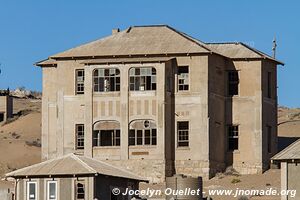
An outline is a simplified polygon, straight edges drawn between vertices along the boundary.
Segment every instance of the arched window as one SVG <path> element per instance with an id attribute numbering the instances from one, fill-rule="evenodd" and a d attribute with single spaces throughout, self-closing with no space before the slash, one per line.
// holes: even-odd
<path id="1" fill-rule="evenodd" d="M 109 68 L 111 69 L 95 69 L 93 73 L 93 84 L 94 92 L 105 92 L 116 91 L 120 91 L 120 73 L 119 69 L 113 68 Z"/>
<path id="2" fill-rule="evenodd" d="M 152 67 L 143 67 L 141 68 L 131 68 L 129 72 L 130 86 L 130 91 L 139 91 L 156 90 L 156 69 Z"/>
<path id="3" fill-rule="evenodd" d="M 120 146 L 120 123 L 117 121 L 99 121 L 94 124 L 93 133 L 93 146 Z"/>
<path id="4" fill-rule="evenodd" d="M 136 120 L 130 123 L 129 132 L 129 144 L 130 146 L 141 145 L 156 145 L 157 143 L 157 134 L 156 123 L 152 120 Z"/>

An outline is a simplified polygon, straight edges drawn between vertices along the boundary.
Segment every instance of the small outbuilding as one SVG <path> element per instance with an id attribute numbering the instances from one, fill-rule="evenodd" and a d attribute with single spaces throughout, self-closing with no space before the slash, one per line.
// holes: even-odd
<path id="1" fill-rule="evenodd" d="M 277 154 L 272 158 L 272 162 L 275 163 L 280 163 L 281 169 L 281 190 L 286 192 L 282 194 L 281 199 L 281 200 L 300 199 L 300 139 L 299 139 L 283 150 Z"/>
<path id="2" fill-rule="evenodd" d="M 111 165 L 104 162 L 83 156 L 73 154 L 69 154 L 62 157 L 49 160 L 21 169 L 6 174 L 6 177 L 10 177 L 14 178 L 16 182 L 15 191 L 16 200 L 36 200 L 40 199 L 51 200 L 103 200 L 129 200 L 134 196 L 118 194 L 123 192 L 127 189 L 138 190 L 139 182 L 142 181 L 147 182 L 147 180 L 123 169 Z"/>
<path id="3" fill-rule="evenodd" d="M 0 123 L 1 123 L 5 122 L 8 118 L 12 118 L 13 116 L 13 98 L 9 95 L 9 91 L 7 90 L 0 90 Z"/>

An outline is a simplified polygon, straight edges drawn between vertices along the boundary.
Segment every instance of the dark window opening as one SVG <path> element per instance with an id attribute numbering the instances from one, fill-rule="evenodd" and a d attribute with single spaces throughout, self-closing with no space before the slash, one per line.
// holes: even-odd
<path id="1" fill-rule="evenodd" d="M 84 182 L 82 181 L 78 182 L 77 180 L 76 186 L 76 190 L 75 190 L 76 192 L 75 197 L 76 195 L 76 200 L 83 200 L 85 197 L 85 189 Z"/>
<path id="2" fill-rule="evenodd" d="M 180 121 L 182 122 L 177 122 L 178 136 L 178 147 L 185 147 L 189 146 L 189 122 L 187 121 Z"/>
<path id="3" fill-rule="evenodd" d="M 228 95 L 232 96 L 234 95 L 238 95 L 239 85 L 239 76 L 238 71 L 229 71 L 228 74 Z"/>
<path id="4" fill-rule="evenodd" d="M 157 143 L 157 134 L 156 129 L 132 129 L 130 130 L 129 131 L 129 144 L 130 146 L 141 145 L 156 145 Z"/>
<path id="5" fill-rule="evenodd" d="M 268 149 L 268 153 L 271 153 L 272 151 L 272 127 L 271 126 L 267 126 L 267 135 L 268 139 L 267 137 L 268 146 L 267 144 Z"/>
<path id="6" fill-rule="evenodd" d="M 112 68 L 114 69 L 98 69 L 94 70 L 93 75 L 93 83 L 94 91 L 97 92 L 105 92 L 116 91 L 120 91 L 120 73 L 119 69 Z"/>
<path id="7" fill-rule="evenodd" d="M 3 122 L 4 120 L 4 113 L 0 113 L 0 122 Z"/>
<path id="8" fill-rule="evenodd" d="M 76 149 L 84 149 L 84 124 L 77 124 L 76 127 Z"/>
<path id="9" fill-rule="evenodd" d="M 151 67 L 146 67 L 144 68 L 131 68 L 129 72 L 130 74 L 129 79 L 129 83 L 130 91 L 145 91 L 156 90 L 156 69 Z"/>
<path id="10" fill-rule="evenodd" d="M 270 98 L 272 97 L 272 73 L 270 72 L 268 72 L 267 79 L 268 79 L 267 82 L 268 80 L 267 85 L 267 97 Z"/>
<path id="11" fill-rule="evenodd" d="M 77 70 L 76 71 L 76 94 L 84 94 L 84 76 L 85 74 L 83 69 L 79 69 Z"/>
<path id="12" fill-rule="evenodd" d="M 239 127 L 236 125 L 232 125 L 228 126 L 228 150 L 231 151 L 238 150 L 239 148 Z"/>
<path id="13" fill-rule="evenodd" d="M 118 129 L 114 129 L 116 130 L 100 130 L 94 131 L 94 146 L 120 146 L 120 130 Z"/>
<path id="14" fill-rule="evenodd" d="M 178 69 L 178 90 L 181 91 L 189 90 L 189 67 L 187 66 L 179 66 Z"/>

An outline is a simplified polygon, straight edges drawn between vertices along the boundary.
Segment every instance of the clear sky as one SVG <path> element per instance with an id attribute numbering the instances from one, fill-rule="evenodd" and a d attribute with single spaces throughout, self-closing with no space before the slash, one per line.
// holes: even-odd
<path id="1" fill-rule="evenodd" d="M 300 107 L 300 50 L 300 1 L 252 0 L 205 1 L 195 0 L 124 0 L 120 1 L 90 0 L 85 1 L 73 0 L 25 0 L 0 0 L 0 60 L 2 72 L 0 76 L 0 88 L 15 88 L 21 86 L 34 90 L 41 90 L 42 78 L 41 70 L 33 66 L 34 62 L 44 59 L 53 54 L 67 49 L 111 34 L 113 28 L 124 29 L 132 25 L 167 24 L 205 42 L 242 41 L 266 53 L 271 54 L 272 41 L 275 34 L 278 41 L 277 58 L 285 63 L 285 67 L 279 66 L 278 77 L 279 104 L 291 107 Z"/>

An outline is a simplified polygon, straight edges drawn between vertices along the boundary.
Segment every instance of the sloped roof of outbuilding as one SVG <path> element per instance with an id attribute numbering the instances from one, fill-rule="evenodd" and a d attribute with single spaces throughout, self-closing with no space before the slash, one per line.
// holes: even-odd
<path id="1" fill-rule="evenodd" d="M 73 154 L 69 154 L 64 156 L 46 161 L 30 166 L 11 172 L 6 174 L 6 177 L 29 178 L 47 177 L 72 176 L 84 176 L 100 174 L 105 175 L 124 178 L 144 181 L 148 180 L 135 174 L 118 167 L 109 164 L 105 162 L 100 161 L 90 158 Z"/>
<path id="2" fill-rule="evenodd" d="M 133 55 L 166 54 L 191 53 L 207 53 L 211 51 L 203 44 L 199 40 L 197 42 L 184 34 L 166 25 L 154 25 L 152 26 L 134 26 L 122 31 L 101 39 L 85 44 L 79 46 L 57 54 L 49 57 L 54 58 L 76 57 L 99 56 L 110 56 Z"/>
<path id="3" fill-rule="evenodd" d="M 300 160 L 300 139 L 299 139 L 293 143 L 289 146 L 271 158 L 272 160 L 277 161 L 297 160 Z"/>
<path id="4" fill-rule="evenodd" d="M 264 53 L 241 42 L 231 42 L 233 43 L 227 42 L 229 43 L 206 43 L 207 47 L 211 49 L 213 51 L 220 54 L 232 59 L 258 59 L 256 58 L 263 59 L 269 59 L 274 61 L 278 63 L 279 64 L 283 65 L 285 64 Z"/>

